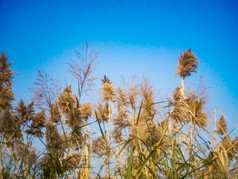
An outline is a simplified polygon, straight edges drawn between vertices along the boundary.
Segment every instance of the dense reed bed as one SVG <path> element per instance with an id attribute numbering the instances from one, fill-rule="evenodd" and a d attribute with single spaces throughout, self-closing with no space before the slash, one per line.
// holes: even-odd
<path id="1" fill-rule="evenodd" d="M 12 81 L 13 76 L 17 78 L 17 74 L 11 70 L 11 64 L 3 52 L 0 59 L 0 178 L 129 178 L 237 178 L 238 172 L 237 165 L 238 137 L 232 139 L 227 125 L 228 119 L 218 108 L 214 108 L 213 115 L 206 115 L 211 112 L 206 110 L 207 96 L 207 88 L 204 82 L 200 81 L 196 90 L 188 86 L 185 81 L 191 75 L 197 71 L 198 61 L 190 49 L 179 56 L 177 74 L 181 79 L 181 85 L 176 88 L 170 98 L 163 101 L 156 101 L 155 92 L 147 79 L 132 78 L 124 81 L 121 86 L 115 87 L 106 75 L 101 80 L 101 88 L 96 98 L 99 99 L 97 104 L 93 104 L 89 101 L 85 103 L 80 102 L 86 93 L 90 94 L 90 89 L 94 84 L 95 80 L 100 80 L 93 75 L 94 63 L 98 54 L 89 50 L 87 44 L 84 53 L 76 52 L 76 61 L 69 63 L 70 73 L 77 81 L 77 92 L 73 94 L 72 85 L 62 85 L 45 73 L 39 72 L 34 86 L 31 90 L 34 95 L 32 102 L 27 104 L 22 100 L 16 102 L 12 90 L 13 86 Z"/>

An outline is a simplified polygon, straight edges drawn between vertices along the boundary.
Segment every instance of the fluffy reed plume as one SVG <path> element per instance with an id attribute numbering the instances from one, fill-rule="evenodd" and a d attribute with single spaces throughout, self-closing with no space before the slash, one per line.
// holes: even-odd
<path id="1" fill-rule="evenodd" d="M 14 138 L 22 138 L 21 127 L 21 122 L 16 120 L 15 116 L 10 111 L 5 109 L 0 112 L 0 133 L 2 133 L 4 138 L 8 139 L 9 138 L 12 136 Z"/>
<path id="2" fill-rule="evenodd" d="M 41 175 L 43 178 L 50 179 L 53 173 L 54 168 L 56 168 L 56 171 L 59 172 L 60 172 L 60 171 L 57 166 L 52 166 L 52 157 L 50 156 L 51 155 L 46 153 L 41 159 L 39 163 L 39 167 L 41 170 Z"/>
<path id="3" fill-rule="evenodd" d="M 181 100 L 181 93 L 180 89 L 182 88 L 176 87 L 176 88 L 173 92 L 173 99 L 167 98 L 168 102 L 168 106 L 174 106 L 174 107 L 170 113 L 169 113 L 171 118 L 173 119 L 177 122 L 181 123 L 185 123 L 187 118 L 187 109 L 183 102 L 182 104 Z"/>
<path id="4" fill-rule="evenodd" d="M 100 94 L 102 95 L 102 100 L 105 101 L 112 101 L 114 100 L 116 95 L 115 93 L 115 89 L 110 81 L 111 80 L 102 80 L 102 85 Z"/>
<path id="5" fill-rule="evenodd" d="M 29 129 L 25 131 L 29 134 L 34 135 L 32 136 L 42 137 L 43 135 L 42 128 L 46 127 L 45 126 L 46 119 L 46 115 L 44 110 L 40 111 L 42 112 L 38 112 L 34 117 L 33 115 L 32 122 Z"/>
<path id="6" fill-rule="evenodd" d="M 10 133 L 14 132 L 15 121 L 10 112 L 8 111 L 10 110 L 3 110 L 2 112 L 1 110 L 0 117 L 0 132 L 5 132 L 5 134 L 9 134 L 7 133 L 12 134 Z"/>
<path id="7" fill-rule="evenodd" d="M 73 131 L 73 133 L 78 134 L 76 135 L 81 136 L 81 128 L 85 123 L 82 119 L 87 120 L 88 118 L 91 114 L 91 108 L 90 104 L 85 104 L 80 106 L 84 109 L 83 110 L 79 110 L 79 105 L 77 98 L 74 94 L 73 95 L 71 89 L 71 85 L 64 89 L 64 91 L 62 95 L 61 93 L 59 96 L 58 104 L 61 111 L 65 116 L 66 118 L 66 122 L 68 125 Z"/>
<path id="8" fill-rule="evenodd" d="M 138 127 L 140 138 L 149 146 L 151 146 L 158 142 L 159 142 L 160 138 L 161 138 L 161 134 L 157 128 L 155 123 L 152 121 L 146 121 L 148 122 L 143 122 L 139 123 Z"/>
<path id="9" fill-rule="evenodd" d="M 187 122 L 188 115 L 188 111 L 186 107 L 185 103 L 181 102 L 181 93 L 180 89 L 181 89 L 180 87 L 176 87 L 176 88 L 173 92 L 173 99 L 168 98 L 168 105 L 174 106 L 174 107 L 170 113 L 170 115 L 176 122 L 183 123 Z"/>
<path id="10" fill-rule="evenodd" d="M 57 149 L 61 146 L 59 144 L 61 143 L 60 136 L 58 131 L 58 127 L 51 122 L 52 121 L 47 121 L 46 123 L 46 127 L 45 136 L 48 149 L 53 149 L 53 148 Z"/>
<path id="11" fill-rule="evenodd" d="M 197 72 L 197 67 L 199 63 L 198 63 L 197 59 L 193 54 L 190 48 L 189 50 L 188 50 L 182 54 L 181 52 L 179 59 L 179 65 L 176 69 L 177 71 L 176 75 L 178 75 L 182 78 L 184 79 L 186 77 L 190 76 L 192 72 Z"/>
<path id="12" fill-rule="evenodd" d="M 24 163 L 26 162 L 26 157 L 29 151 L 28 148 L 28 146 L 23 143 L 23 142 L 19 140 L 15 140 L 15 145 L 16 155 L 20 158 L 22 158 Z"/>
<path id="13" fill-rule="evenodd" d="M 167 130 L 169 125 L 169 119 L 167 118 L 161 122 L 160 122 L 159 126 L 160 124 L 160 126 L 163 130 Z"/>
<path id="14" fill-rule="evenodd" d="M 181 88 L 177 86 L 175 90 L 173 92 L 173 100 L 176 102 L 180 101 L 181 97 L 181 91 L 180 90 Z"/>
<path id="15" fill-rule="evenodd" d="M 192 72 L 197 72 L 197 67 L 199 63 L 198 63 L 197 59 L 193 54 L 191 51 L 191 49 L 188 49 L 182 56 L 182 52 L 180 55 L 179 60 L 179 66 L 176 68 L 177 72 L 175 75 L 176 77 L 177 75 L 181 77 L 181 80 L 182 86 L 180 90 L 181 90 L 181 100 L 184 96 L 184 79 L 189 76 L 190 76 Z"/>
<path id="16" fill-rule="evenodd" d="M 201 100 L 196 96 L 192 94 L 186 99 L 186 102 L 188 106 L 190 118 L 193 122 L 194 123 L 198 125 L 199 126 L 201 126 L 206 127 L 207 125 L 207 121 L 208 121 L 207 117 L 207 113 L 203 112 L 204 103 L 205 102 Z"/>
<path id="17" fill-rule="evenodd" d="M 40 128 L 45 127 L 46 116 L 45 115 L 45 111 L 44 110 L 42 111 L 37 113 L 34 117 L 33 121 L 32 122 L 32 126 L 34 126 L 36 128 L 42 129 Z"/>
<path id="18" fill-rule="evenodd" d="M 217 133 L 221 135 L 225 135 L 227 132 L 227 124 L 223 115 L 222 115 L 218 122 L 217 123 L 217 128 L 218 126 Z"/>
<path id="19" fill-rule="evenodd" d="M 96 111 L 97 115 L 97 120 L 101 122 L 104 121 L 108 121 L 109 119 L 109 107 L 108 103 L 102 104 L 104 103 L 100 102 L 99 103 L 97 107 L 97 113 Z"/>
<path id="20" fill-rule="evenodd" d="M 122 130 L 128 127 L 131 127 L 132 125 L 132 123 L 128 120 L 129 116 L 130 115 L 126 112 L 128 111 L 123 110 L 122 108 L 118 108 L 117 113 L 114 117 L 113 121 L 114 125 L 114 132 L 116 143 L 121 143 L 119 142 L 123 141 L 122 132 Z"/>
<path id="21" fill-rule="evenodd" d="M 69 112 L 66 116 L 67 119 L 66 122 L 73 130 L 73 132 L 76 132 L 80 137 L 81 135 L 81 129 L 85 124 L 90 116 L 92 115 L 92 111 L 91 104 L 89 103 L 84 103 L 86 104 L 81 104 L 80 103 L 79 108 L 75 108 L 70 111 Z"/>
<path id="22" fill-rule="evenodd" d="M 74 143 L 72 144 L 76 143 L 74 140 L 74 138 L 72 138 L 72 135 L 68 133 L 64 133 L 62 134 L 60 133 L 59 135 L 60 147 L 58 148 L 65 149 L 68 147 L 68 142 L 72 141 Z"/>
<path id="23" fill-rule="evenodd" d="M 74 171 L 76 168 L 79 168 L 81 158 L 83 157 L 81 155 L 83 154 L 78 153 L 74 153 L 72 154 L 66 159 L 62 160 L 63 165 L 66 166 L 66 170 Z"/>
<path id="24" fill-rule="evenodd" d="M 30 104 L 26 105 L 22 99 L 21 99 L 15 108 L 15 112 L 18 120 L 22 122 L 23 123 L 25 123 L 31 120 L 35 114 L 34 104 L 33 100 Z"/>
<path id="25" fill-rule="evenodd" d="M 87 102 L 88 103 L 80 104 L 79 108 L 80 107 L 79 113 L 79 117 L 80 119 L 84 119 L 86 122 L 89 118 L 89 116 L 90 118 L 92 114 L 92 110 L 91 103 Z"/>
<path id="26" fill-rule="evenodd" d="M 94 64 L 93 64 L 96 59 L 98 56 L 98 52 L 92 51 L 90 52 L 89 50 L 87 40 L 86 43 L 86 48 L 84 49 L 85 53 L 86 54 L 84 54 L 79 53 L 81 52 L 75 51 L 76 55 L 76 60 L 71 62 L 72 63 L 68 63 L 71 69 L 69 71 L 74 78 L 78 81 L 79 85 L 79 99 L 83 92 L 86 92 L 91 89 L 94 84 L 94 81 L 98 78 L 92 77 L 91 76 L 91 75 L 94 70 L 93 68 Z"/>
<path id="27" fill-rule="evenodd" d="M 11 86 L 0 86 L 0 111 L 2 111 L 4 109 L 11 108 L 11 102 L 14 98 L 14 95 L 11 90 Z"/>
<path id="28" fill-rule="evenodd" d="M 11 102 L 13 99 L 14 101 L 14 95 L 11 89 L 12 89 L 12 79 L 14 74 L 16 74 L 14 71 L 13 73 L 11 69 L 8 68 L 12 65 L 13 62 L 9 63 L 7 63 L 7 57 L 3 52 L 2 55 L 0 57 L 0 112 L 4 109 L 9 109 L 12 107 Z"/>
<path id="29" fill-rule="evenodd" d="M 131 133 L 131 136 L 134 137 L 141 139 L 147 146 L 152 146 L 159 141 L 162 135 L 161 134 L 158 128 L 155 123 L 152 119 L 152 116 L 150 116 L 144 112 L 143 112 L 140 117 L 138 124 L 138 126 L 134 125 L 133 126 Z M 136 142 L 136 145 L 138 145 L 138 142 Z"/>
<path id="30" fill-rule="evenodd" d="M 52 105 L 51 112 L 50 120 L 55 123 L 58 123 L 60 121 L 61 115 L 57 104 L 56 103 Z"/>
<path id="31" fill-rule="evenodd" d="M 31 104 L 26 105 L 22 99 L 21 99 L 15 108 L 15 110 L 14 117 L 16 122 L 21 130 L 26 132 L 26 133 L 31 135 L 33 136 L 42 137 L 43 135 L 42 129 L 45 127 L 46 115 L 44 110 L 41 111 L 37 113 L 35 113 L 34 104 L 34 102 L 29 103 Z"/>
<path id="32" fill-rule="evenodd" d="M 203 112 L 204 110 L 204 106 L 206 101 L 202 99 L 200 99 L 194 94 L 193 93 L 187 94 L 188 97 L 182 100 L 181 101 L 180 90 L 179 92 L 180 88 L 178 86 L 173 93 L 173 100 L 169 100 L 169 103 L 174 105 L 174 107 L 171 112 L 170 115 L 176 122 L 182 123 L 186 123 L 190 121 L 191 121 L 201 127 L 206 127 L 207 125 L 207 113 Z"/>
<path id="33" fill-rule="evenodd" d="M 31 150 L 33 151 L 29 151 L 28 156 L 28 165 L 31 166 L 34 164 L 36 164 L 37 158 L 38 158 L 35 150 Z"/>
<path id="34" fill-rule="evenodd" d="M 63 94 L 60 94 L 59 97 L 58 104 L 63 114 L 64 113 L 66 115 L 67 119 L 67 122 L 72 128 L 75 124 L 75 127 L 82 125 L 83 125 L 82 120 L 83 120 L 87 121 L 90 116 L 91 116 L 92 112 L 92 108 L 90 103 L 80 104 L 79 104 L 77 99 L 75 95 L 73 95 L 71 89 L 71 85 L 64 90 Z"/>
<path id="35" fill-rule="evenodd" d="M 115 103 L 116 103 L 118 107 L 122 108 L 124 107 L 128 107 L 126 106 L 130 103 L 129 102 L 127 98 L 126 91 L 125 91 L 121 88 L 119 86 L 116 90 L 116 96 Z"/>
<path id="36" fill-rule="evenodd" d="M 30 168 L 33 165 L 37 163 L 37 157 L 36 150 L 32 149 L 31 148 L 30 146 L 25 144 L 20 141 L 16 141 L 15 143 L 16 155 L 23 163 L 29 165 Z"/>
<path id="37" fill-rule="evenodd" d="M 85 123 L 80 117 L 79 119 L 80 112 L 79 114 L 79 110 L 76 110 L 75 113 L 71 113 L 67 115 L 67 118 L 66 122 L 70 128 L 71 128 L 73 133 L 78 134 L 76 135 L 80 136 L 82 135 L 81 131 L 82 127 L 86 124 Z"/>
<path id="38" fill-rule="evenodd" d="M 110 143 L 106 140 L 107 138 L 107 136 L 101 136 L 97 138 L 98 139 L 93 140 L 92 147 L 93 152 L 99 156 L 100 157 L 104 156 L 105 155 L 109 155 L 110 153 L 111 147 Z"/>
<path id="39" fill-rule="evenodd" d="M 183 103 L 179 102 L 180 103 L 176 103 L 175 107 L 173 109 L 170 114 L 170 115 L 172 118 L 173 119 L 177 122 L 183 124 L 188 122 L 189 114 L 187 106 Z"/>
<path id="40" fill-rule="evenodd" d="M 154 92 L 151 85 L 149 84 L 149 80 L 147 79 L 143 79 L 142 83 L 140 85 L 140 90 L 142 94 L 142 97 L 144 100 L 143 106 L 146 113 L 148 113 L 150 115 L 154 115 L 155 111 L 156 111 L 155 109 Z"/>
<path id="41" fill-rule="evenodd" d="M 133 76 L 131 80 L 131 81 L 126 82 L 128 83 L 127 85 L 128 87 L 127 91 L 127 95 L 129 100 L 129 104 L 132 109 L 135 110 L 136 110 L 137 106 L 137 101 L 138 103 L 140 91 L 137 83 L 138 81 L 136 80 L 138 80 L 136 76 Z"/>
<path id="42" fill-rule="evenodd" d="M 6 55 L 3 52 L 2 55 L 0 57 L 0 65 L 1 79 L 3 83 L 3 84 L 7 85 L 11 85 L 13 76 L 11 76 L 17 73 L 13 72 L 12 71 L 12 70 L 8 68 L 12 65 L 13 62 L 9 63 L 7 63 L 7 59 L 8 60 Z"/>
<path id="43" fill-rule="evenodd" d="M 131 122 L 129 120 L 129 112 L 127 108 L 127 107 L 129 103 L 127 98 L 126 93 L 124 90 L 119 87 L 120 88 L 116 89 L 116 94 L 115 103 L 117 107 L 116 111 L 117 111 L 113 118 L 114 128 L 114 132 L 116 143 L 121 143 L 119 142 L 123 141 L 122 132 L 122 130 L 126 128 L 127 127 L 131 126 Z"/>
<path id="44" fill-rule="evenodd" d="M 123 141 L 124 141 L 124 139 L 122 135 L 122 131 L 124 126 L 123 125 L 123 124 L 119 126 L 115 125 L 114 128 L 114 133 L 115 143 L 119 143 Z M 125 126 L 126 128 L 126 125 Z"/>
<path id="45" fill-rule="evenodd" d="M 71 85 L 70 85 L 64 89 L 63 93 L 59 95 L 58 100 L 58 104 L 60 109 L 63 114 L 69 114 L 72 110 L 72 109 L 76 107 L 77 103 L 77 99 L 75 95 L 73 93 L 72 95 Z"/>

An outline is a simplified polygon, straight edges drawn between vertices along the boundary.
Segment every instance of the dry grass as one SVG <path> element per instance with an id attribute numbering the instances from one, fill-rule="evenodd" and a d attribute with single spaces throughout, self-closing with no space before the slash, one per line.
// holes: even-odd
<path id="1" fill-rule="evenodd" d="M 79 99 L 91 88 L 96 78 L 92 76 L 93 72 L 93 64 L 98 54 L 94 52 L 90 53 L 86 43 L 85 56 L 77 52 L 77 61 L 70 63 L 70 72 L 78 82 L 78 95 L 74 94 L 69 84 L 62 92 L 58 82 L 53 80 L 46 74 L 39 72 L 35 85 L 33 102 L 26 104 L 22 99 L 15 106 L 13 105 L 14 95 L 12 91 L 12 78 L 15 73 L 9 69 L 12 63 L 7 63 L 7 58 L 3 53 L 0 58 L 0 178 L 139 178 L 237 178 L 238 172 L 237 165 L 238 137 L 232 140 L 230 136 L 225 115 L 216 107 L 212 118 L 208 118 L 207 111 L 205 110 L 207 89 L 204 85 L 196 95 L 189 86 L 185 91 L 184 79 L 197 71 L 198 62 L 190 50 L 186 51 L 179 59 L 179 63 L 177 75 L 181 76 L 182 86 L 175 89 L 172 99 L 167 98 L 167 102 L 158 102 L 153 89 L 148 80 L 133 78 L 121 86 L 115 88 L 108 77 L 104 76 L 99 94 L 100 99 L 98 105 L 94 105 L 89 102 L 82 104 Z M 37 145 L 40 141 L 41 145 Z"/>

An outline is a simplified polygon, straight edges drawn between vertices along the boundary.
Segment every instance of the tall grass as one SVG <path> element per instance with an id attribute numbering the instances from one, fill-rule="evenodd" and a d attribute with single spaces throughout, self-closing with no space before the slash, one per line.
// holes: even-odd
<path id="1" fill-rule="evenodd" d="M 231 139 L 227 124 L 228 118 L 215 106 L 214 114 L 210 117 L 205 109 L 207 98 L 207 89 L 203 82 L 200 82 L 199 89 L 196 94 L 193 89 L 186 84 L 185 79 L 197 71 L 198 63 L 197 59 L 190 50 L 179 56 L 179 64 L 176 75 L 181 76 L 181 87 L 177 87 L 173 93 L 172 98 L 168 98 L 164 101 L 156 101 L 154 90 L 147 79 L 138 80 L 135 76 L 118 87 L 114 87 L 108 76 L 104 76 L 101 82 L 101 88 L 98 96 L 99 100 L 98 105 L 90 102 L 82 103 L 81 99 L 86 92 L 90 94 L 89 89 L 93 87 L 94 81 L 98 79 L 93 76 L 93 64 L 97 57 L 97 52 L 90 51 L 86 42 L 86 47 L 83 53 L 76 52 L 76 61 L 69 62 L 70 72 L 77 81 L 78 92 L 74 95 L 71 85 L 66 85 L 62 91 L 60 83 L 51 78 L 46 73 L 39 72 L 35 86 L 32 90 L 34 94 L 32 102 L 28 104 L 21 100 L 13 106 L 14 96 L 12 89 L 12 79 L 15 74 L 9 67 L 13 64 L 7 62 L 7 58 L 3 52 L 0 59 L 0 178 L 140 178 L 237 178 L 238 172 L 237 165 L 238 137 Z"/>

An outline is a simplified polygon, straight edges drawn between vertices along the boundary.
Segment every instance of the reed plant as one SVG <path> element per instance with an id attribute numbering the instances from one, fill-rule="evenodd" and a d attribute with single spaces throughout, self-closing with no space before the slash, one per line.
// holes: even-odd
<path id="1" fill-rule="evenodd" d="M 206 110 L 207 97 L 207 88 L 201 80 L 197 92 L 185 83 L 185 79 L 197 71 L 198 61 L 190 49 L 180 55 L 176 75 L 181 76 L 181 86 L 176 87 L 171 97 L 163 101 L 156 101 L 157 97 L 148 79 L 140 79 L 134 76 L 127 80 L 124 79 L 122 85 L 115 87 L 110 79 L 105 74 L 101 81 L 101 88 L 99 92 L 97 105 L 90 102 L 82 103 L 82 99 L 87 92 L 89 94 L 97 78 L 93 76 L 94 66 L 98 53 L 94 51 L 90 51 L 87 42 L 85 48 L 82 52 L 76 52 L 76 61 L 69 62 L 70 72 L 77 82 L 78 91 L 74 94 L 72 85 L 62 85 L 45 73 L 39 72 L 36 80 L 35 87 L 31 89 L 34 95 L 32 101 L 28 105 L 22 100 L 15 102 L 14 95 L 12 91 L 12 79 L 15 74 L 9 67 L 13 64 L 8 62 L 7 57 L 3 52 L 0 59 L 0 179 L 7 178 L 144 178 L 238 178 L 237 158 L 238 150 L 238 137 L 231 138 L 227 123 L 229 119 L 215 106 L 213 115 L 208 115 L 209 111 Z"/>

